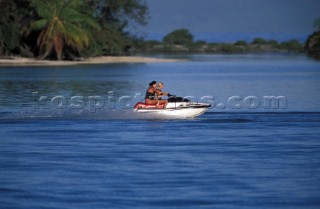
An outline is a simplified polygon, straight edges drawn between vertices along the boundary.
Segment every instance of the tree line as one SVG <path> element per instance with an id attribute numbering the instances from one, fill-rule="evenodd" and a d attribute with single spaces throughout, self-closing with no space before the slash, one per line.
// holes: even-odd
<path id="1" fill-rule="evenodd" d="M 148 8 L 145 2 L 141 0 L 34 0 L 0 0 L 0 56 L 19 55 L 26 57 L 37 57 L 43 59 L 47 58 L 56 59 L 73 59 L 77 57 L 107 55 L 119 55 L 127 52 L 130 48 L 134 39 L 125 29 L 130 22 L 143 25 L 146 24 L 148 16 Z"/>
<path id="2" fill-rule="evenodd" d="M 140 38 L 134 36 L 126 31 L 129 23 L 144 25 L 147 23 L 149 13 L 147 4 L 142 0 L 0 0 L 0 57 L 3 56 L 17 55 L 25 57 L 36 57 L 42 59 L 68 59 L 72 60 L 87 57 L 106 55 L 121 55 L 130 53 L 148 53 L 171 52 L 204 53 L 240 53 L 271 52 L 269 51 L 282 52 L 286 51 L 293 52 L 305 52 L 309 55 L 315 57 L 320 58 L 320 19 L 315 21 L 315 32 L 309 36 L 306 43 L 300 43 L 295 40 L 284 41 L 280 43 L 275 40 L 266 40 L 262 38 L 257 38 L 249 43 L 243 40 L 240 40 L 234 43 L 208 43 L 204 41 L 195 41 L 193 36 L 188 29 L 182 29 L 176 30 L 166 35 L 162 41 L 146 41 Z"/>
<path id="3" fill-rule="evenodd" d="M 269 52 L 304 52 L 304 44 L 303 44 L 296 40 L 291 40 L 280 42 L 273 40 L 268 40 L 258 37 L 250 42 L 244 40 L 240 40 L 233 43 L 209 43 L 205 41 L 194 41 L 194 35 L 187 29 L 178 29 L 168 34 L 164 37 L 162 41 L 154 41 L 156 40 L 145 41 L 141 44 L 145 47 L 141 48 L 143 52 L 152 53 L 158 53 L 162 52 L 171 53 L 231 53 L 246 53 Z"/>
<path id="4" fill-rule="evenodd" d="M 142 41 L 140 45 L 140 51 L 146 53 L 248 53 L 271 52 L 303 52 L 310 56 L 315 58 L 320 59 L 320 17 L 314 23 L 315 32 L 309 35 L 308 39 L 305 43 L 301 43 L 294 39 L 281 42 L 274 40 L 268 40 L 258 37 L 250 42 L 244 40 L 240 40 L 233 43 L 208 43 L 205 41 L 195 41 L 192 33 L 187 29 L 179 29 L 171 32 L 164 37 L 162 41 L 151 40 L 147 41 Z"/>

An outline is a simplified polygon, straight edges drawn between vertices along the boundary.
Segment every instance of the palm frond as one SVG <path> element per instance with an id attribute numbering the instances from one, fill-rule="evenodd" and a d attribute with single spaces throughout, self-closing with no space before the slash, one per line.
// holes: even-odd
<path id="1" fill-rule="evenodd" d="M 35 22 L 31 24 L 31 27 L 36 30 L 39 30 L 43 28 L 48 24 L 48 20 L 46 19 L 41 19 L 37 21 L 35 21 Z"/>
<path id="2" fill-rule="evenodd" d="M 66 41 L 68 45 L 72 45 L 74 44 L 79 47 L 82 48 L 88 45 L 89 43 L 89 37 L 88 32 L 80 27 L 74 25 L 69 23 L 66 24 L 67 31 L 66 29 L 67 34 L 65 34 Z"/>
<path id="3" fill-rule="evenodd" d="M 56 0 L 51 0 L 47 1 L 43 0 L 32 0 L 31 5 L 31 6 L 36 8 L 37 14 L 41 17 L 46 19 L 50 19 L 54 16 L 53 12 L 55 9 L 55 5 L 52 3 Z"/>
<path id="4" fill-rule="evenodd" d="M 88 46 L 92 37 L 90 34 L 92 29 L 95 30 L 99 30 L 100 26 L 92 17 L 93 13 L 92 9 L 86 5 L 85 5 L 83 0 L 32 0 L 32 4 L 41 18 L 33 24 L 32 28 L 37 30 L 42 29 L 42 30 L 38 38 L 38 45 L 41 51 L 45 51 L 44 55 L 48 54 L 48 50 L 54 49 L 59 60 L 61 57 L 61 51 L 64 47 L 64 45 L 80 50 Z"/>

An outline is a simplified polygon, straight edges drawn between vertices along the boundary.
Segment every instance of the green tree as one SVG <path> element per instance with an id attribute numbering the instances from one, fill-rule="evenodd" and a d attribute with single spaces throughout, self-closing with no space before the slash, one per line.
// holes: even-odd
<path id="1" fill-rule="evenodd" d="M 316 57 L 316 58 L 320 58 L 320 31 L 317 31 L 310 35 L 307 40 L 305 45 L 305 49 L 309 56 Z"/>
<path id="2" fill-rule="evenodd" d="M 93 56 L 107 54 L 121 54 L 129 50 L 136 38 L 126 31 L 129 24 L 133 26 L 132 29 L 137 24 L 146 24 L 148 19 L 148 7 L 144 0 L 0 0 L 0 55 L 17 54 L 23 54 L 27 56 L 33 56 L 37 53 L 41 59 L 51 55 L 56 55 L 57 59 L 61 59 L 62 55 L 69 56 L 73 54 L 80 55 Z"/>
<path id="3" fill-rule="evenodd" d="M 171 45 L 171 44 L 184 45 L 188 45 L 192 43 L 193 43 L 193 36 L 189 31 L 188 29 L 178 29 L 180 30 L 176 30 L 170 33 L 163 38 L 163 43 Z"/>
<path id="4" fill-rule="evenodd" d="M 246 41 L 242 40 L 240 40 L 236 42 L 235 41 L 234 45 L 241 46 L 247 46 L 248 45 Z"/>
<path id="5" fill-rule="evenodd" d="M 302 51 L 303 48 L 301 44 L 296 40 L 291 40 L 283 42 L 280 44 L 280 48 L 286 49 L 288 51 Z"/>
<path id="6" fill-rule="evenodd" d="M 143 25 L 147 23 L 148 9 L 147 5 L 144 1 L 138 0 L 109 0 L 105 1 L 97 0 L 85 0 L 96 12 L 95 17 L 104 25 L 108 25 L 119 29 L 123 29 L 127 26 L 129 22 L 134 22 Z"/>
<path id="7" fill-rule="evenodd" d="M 278 45 L 278 41 L 274 40 L 269 40 L 268 43 L 270 45 L 274 46 L 274 47 Z"/>
<path id="8" fill-rule="evenodd" d="M 40 51 L 40 58 L 44 59 L 53 51 L 55 52 L 58 60 L 61 60 L 63 50 L 65 46 L 70 47 L 78 51 L 80 51 L 89 45 L 91 33 L 92 29 L 99 29 L 99 25 L 92 19 L 93 12 L 88 6 L 84 4 L 82 0 L 32 0 L 31 6 L 35 8 L 37 14 L 39 19 L 32 24 L 32 28 L 36 30 L 41 30 L 40 34 L 37 41 Z"/>
<path id="9" fill-rule="evenodd" d="M 305 46 L 305 50 L 308 54 L 310 56 L 315 57 L 320 59 L 320 18 L 314 22 L 314 26 L 316 30 L 314 33 L 309 36 L 306 42 Z"/>
<path id="10" fill-rule="evenodd" d="M 108 55 L 119 55 L 123 54 L 126 50 L 128 48 L 130 48 L 131 44 L 131 39 L 128 38 L 124 36 L 123 35 L 120 31 L 110 28 L 105 27 L 105 28 L 99 31 L 95 34 L 95 39 L 89 48 L 86 52 L 85 56 L 89 56 Z"/>
<path id="11" fill-rule="evenodd" d="M 265 39 L 261 38 L 257 37 L 259 38 L 255 38 L 252 42 L 252 44 L 254 44 L 263 45 L 268 43 Z"/>
<path id="12" fill-rule="evenodd" d="M 134 29 L 136 25 L 146 25 L 149 15 L 147 4 L 144 1 L 140 0 L 83 0 L 95 11 L 94 16 L 97 22 L 102 26 L 102 30 L 99 32 L 95 38 L 95 43 L 92 47 L 95 55 L 110 54 L 116 55 L 126 53 L 131 46 L 133 42 L 136 38 L 131 36 L 132 35 L 125 31 L 130 23 Z"/>
<path id="13" fill-rule="evenodd" d="M 0 13 L 1 11 L 0 20 L 0 55 L 6 55 L 16 52 L 14 51 L 18 51 L 21 44 L 21 37 L 26 28 L 26 23 L 28 20 L 27 15 L 29 15 L 28 7 L 30 2 L 27 0 L 23 1 L 15 0 L 0 0 Z"/>

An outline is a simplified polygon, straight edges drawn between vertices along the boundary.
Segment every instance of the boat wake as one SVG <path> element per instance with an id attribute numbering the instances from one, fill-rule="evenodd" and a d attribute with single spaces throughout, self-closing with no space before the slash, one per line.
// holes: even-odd
<path id="1" fill-rule="evenodd" d="M 116 109 L 102 109 L 95 112 L 85 111 L 87 110 L 79 111 L 70 110 L 58 111 L 52 111 L 48 110 L 38 111 L 33 110 L 27 111 L 26 110 L 22 111 L 10 112 L 0 112 L 0 119 L 58 119 L 72 119 L 72 120 L 76 119 L 109 120 L 125 120 L 148 119 L 176 119 L 176 117 L 172 117 L 162 116 L 156 113 L 142 114 L 135 112 L 131 109 L 120 110 Z"/>

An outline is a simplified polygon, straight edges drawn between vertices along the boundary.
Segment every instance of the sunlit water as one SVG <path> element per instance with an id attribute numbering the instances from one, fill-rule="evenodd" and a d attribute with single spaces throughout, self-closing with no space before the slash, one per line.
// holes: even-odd
<path id="1" fill-rule="evenodd" d="M 177 57 L 191 59 L 193 62 L 135 64 L 86 65 L 63 67 L 0 67 L 0 208 L 129 208 L 316 208 L 320 207 L 320 77 L 320 63 L 300 55 L 195 55 Z M 164 81 L 166 91 L 179 96 L 189 96 L 195 101 L 205 101 L 213 104 L 213 108 L 199 118 L 178 120 L 146 117 L 132 113 L 132 106 L 143 97 L 148 83 L 153 80 Z M 264 96 L 282 96 L 284 103 L 268 107 Z"/>

